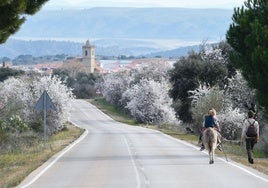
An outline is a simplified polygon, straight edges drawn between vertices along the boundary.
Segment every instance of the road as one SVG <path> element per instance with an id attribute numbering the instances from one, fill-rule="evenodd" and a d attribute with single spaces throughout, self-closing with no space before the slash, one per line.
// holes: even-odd
<path id="1" fill-rule="evenodd" d="M 213 187 L 222 188 L 220 187 L 244 188 L 253 187 L 264 188 L 268 188 L 268 176 L 232 162 L 227 163 L 224 159 L 216 158 L 214 165 L 209 165 L 209 159 L 206 152 L 200 152 L 196 147 L 179 140 L 170 137 L 159 132 L 144 128 L 122 124 L 114 121 L 90 104 L 82 100 L 75 100 L 73 103 L 73 109 L 71 113 L 70 120 L 79 126 L 87 130 L 83 136 L 76 142 L 68 148 L 52 158 L 26 178 L 18 187 L 47 188 L 136 188 L 176 188 L 180 187 L 193 188 Z"/>

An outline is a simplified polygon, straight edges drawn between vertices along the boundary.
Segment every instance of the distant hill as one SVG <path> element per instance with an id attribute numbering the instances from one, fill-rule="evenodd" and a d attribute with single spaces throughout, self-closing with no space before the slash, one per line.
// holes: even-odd
<path id="1" fill-rule="evenodd" d="M 150 53 L 143 56 L 148 57 L 158 57 L 156 56 L 160 57 L 171 58 L 169 57 L 175 58 L 187 55 L 189 52 L 194 51 L 198 52 L 200 48 L 200 45 L 195 45 L 191 46 L 187 46 L 178 48 L 175 49 L 162 51 Z"/>
<path id="2" fill-rule="evenodd" d="M 82 56 L 82 47 L 84 43 L 65 41 L 45 40 L 29 41 L 10 39 L 4 44 L 0 45 L 0 57 L 6 57 L 13 58 L 17 56 L 22 55 L 28 54 L 34 56 L 45 56 L 50 55 L 65 54 L 71 56 Z M 131 55 L 138 56 L 142 54 L 146 54 L 164 50 L 156 45 L 154 42 L 150 42 L 128 40 L 115 40 L 117 41 L 107 39 L 101 40 L 97 40 L 93 43 L 96 49 L 96 55 L 110 56 L 114 56 L 125 55 L 129 56 Z"/>
<path id="3" fill-rule="evenodd" d="M 224 37 L 227 30 L 231 22 L 232 10 L 216 9 L 194 9 L 172 8 L 91 8 L 93 9 L 75 10 L 61 10 L 39 11 L 36 15 L 29 17 L 16 36 L 21 37 L 25 37 L 78 38 L 101 38 L 156 39 L 170 39 L 193 40 L 203 40 L 207 39 L 212 40 L 218 39 Z"/>
<path id="4" fill-rule="evenodd" d="M 82 43 L 69 42 L 51 41 L 30 41 L 18 40 L 10 39 L 4 44 L 0 45 L 0 57 L 4 57 L 5 56 L 11 58 L 13 58 L 17 56 L 22 55 L 43 56 L 47 55 L 66 54 L 76 56 L 80 54 L 81 54 L 81 49 Z"/>
<path id="5" fill-rule="evenodd" d="M 52 41 L 41 40 L 39 41 L 27 41 L 21 40 L 9 39 L 7 43 L 0 45 L 0 57 L 7 57 L 13 59 L 18 56 L 23 55 L 31 55 L 35 57 L 46 56 L 51 56 L 55 55 L 64 54 L 68 56 L 75 56 L 73 57 L 81 56 L 83 43 L 74 42 Z M 189 46 L 182 47 L 170 50 L 166 50 L 162 48 L 156 48 L 154 43 L 140 41 L 136 43 L 132 41 L 119 40 L 117 45 L 105 46 L 101 46 L 105 41 L 109 44 L 108 40 L 101 40 L 99 41 L 95 41 L 94 43 L 96 50 L 96 55 L 101 56 L 114 56 L 116 57 L 121 55 L 132 56 L 155 57 L 155 56 L 170 57 L 178 57 L 186 54 L 190 51 L 199 49 L 199 45 Z M 119 44 L 123 42 L 125 44 Z"/>
<path id="6" fill-rule="evenodd" d="M 189 46 L 198 45 L 204 40 L 216 42 L 225 39 L 225 34 L 231 22 L 232 10 L 212 9 L 194 9 L 172 8 L 91 8 L 93 9 L 75 10 L 56 10 L 44 11 L 42 10 L 33 16 L 27 17 L 27 21 L 23 24 L 19 32 L 12 36 L 14 39 L 10 39 L 4 44 L 0 44 L 0 57 L 6 56 L 12 58 L 24 54 L 29 54 L 35 56 L 41 56 L 61 54 L 66 54 L 72 56 L 77 56 L 81 55 L 81 48 L 84 42 L 88 39 L 96 46 L 96 55 L 113 56 L 123 55 L 132 56 L 178 56 L 178 54 L 185 55 L 190 50 Z M 13 40 L 15 39 L 22 39 L 24 40 Z"/>

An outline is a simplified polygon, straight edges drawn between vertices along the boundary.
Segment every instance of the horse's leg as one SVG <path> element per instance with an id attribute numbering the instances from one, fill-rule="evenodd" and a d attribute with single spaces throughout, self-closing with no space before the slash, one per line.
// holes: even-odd
<path id="1" fill-rule="evenodd" d="M 213 145 L 209 147 L 209 154 L 210 160 L 209 164 L 213 164 L 214 163 L 214 159 L 215 151 L 216 144 L 213 144 Z"/>
<path id="2" fill-rule="evenodd" d="M 211 164 L 215 163 L 214 162 L 214 148 L 212 148 L 211 155 Z"/>
<path id="3" fill-rule="evenodd" d="M 209 157 L 210 159 L 209 164 L 213 164 L 214 160 L 213 162 L 213 152 L 212 154 L 213 150 L 212 152 L 211 148 L 209 148 Z"/>
<path id="4" fill-rule="evenodd" d="M 211 154 L 212 156 L 211 151 L 209 151 L 209 157 L 210 159 L 209 164 L 212 164 L 212 159 Z"/>

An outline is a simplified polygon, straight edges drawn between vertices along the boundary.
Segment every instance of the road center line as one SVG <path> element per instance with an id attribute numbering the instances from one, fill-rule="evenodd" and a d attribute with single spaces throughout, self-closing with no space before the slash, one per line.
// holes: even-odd
<path id="1" fill-rule="evenodd" d="M 128 150 L 128 152 L 131 158 L 132 165 L 134 169 L 136 177 L 137 185 L 136 187 L 139 188 L 141 187 L 141 182 L 137 166 L 134 159 L 129 145 L 125 136 L 122 136 L 124 140 Z"/>

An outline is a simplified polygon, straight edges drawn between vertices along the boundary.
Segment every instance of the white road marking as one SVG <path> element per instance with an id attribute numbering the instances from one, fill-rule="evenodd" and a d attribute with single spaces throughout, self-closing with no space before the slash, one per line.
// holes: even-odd
<path id="1" fill-rule="evenodd" d="M 216 157 L 220 160 L 224 162 L 241 170 L 259 179 L 263 181 L 268 182 L 268 179 L 262 177 L 240 166 L 235 164 L 235 163 L 228 161 L 227 161 L 224 159 L 218 157 Z M 152 131 L 154 131 L 162 134 L 170 139 L 174 140 L 175 141 L 183 144 L 193 148 L 196 149 L 200 150 L 199 149 L 199 148 L 191 144 L 181 140 L 174 138 L 169 135 L 167 135 L 159 131 L 155 130 Z"/>
<path id="2" fill-rule="evenodd" d="M 20 187 L 21 188 L 25 188 L 29 186 L 35 182 L 37 180 L 51 167 L 65 154 L 70 150 L 77 144 L 81 141 L 87 136 L 88 132 L 87 128 L 86 130 L 85 128 L 85 132 L 75 141 L 64 149 L 53 161 L 40 172 L 28 183 L 27 184 Z M 75 123 L 71 122 L 78 127 L 80 127 L 75 124 Z"/>
<path id="3" fill-rule="evenodd" d="M 227 161 L 221 158 L 218 158 L 224 162 L 228 163 L 228 164 L 240 169 L 241 170 L 253 176 L 266 182 L 268 182 L 268 179 L 266 179 L 260 176 L 255 174 L 252 172 L 251 172 L 248 170 L 242 167 L 231 162 L 227 162 Z"/>
<path id="4" fill-rule="evenodd" d="M 125 136 L 122 136 L 124 140 L 128 150 L 129 154 L 131 158 L 132 165 L 134 169 L 136 177 L 137 184 L 137 188 L 140 188 L 141 186 L 141 182 L 137 166 L 134 159 L 131 151 L 129 145 Z"/>

